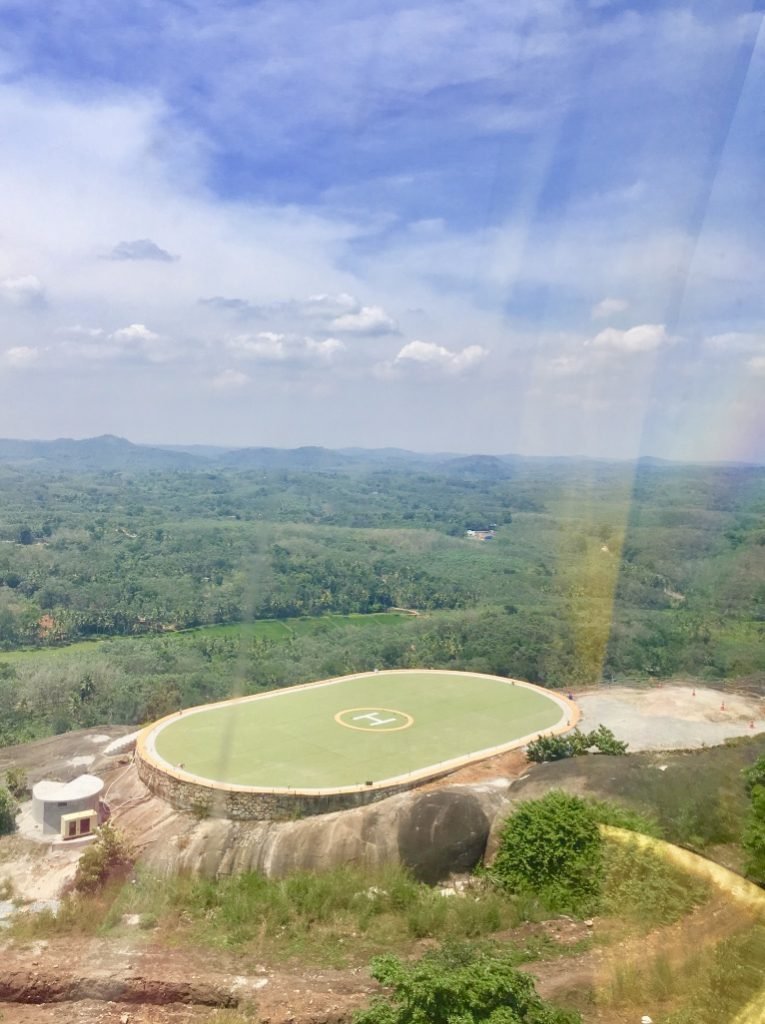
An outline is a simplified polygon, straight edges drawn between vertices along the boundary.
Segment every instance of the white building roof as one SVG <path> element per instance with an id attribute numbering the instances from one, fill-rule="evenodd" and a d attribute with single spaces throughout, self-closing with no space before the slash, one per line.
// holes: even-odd
<path id="1" fill-rule="evenodd" d="M 33 786 L 33 799 L 45 802 L 66 802 L 85 799 L 96 796 L 104 789 L 104 782 L 96 776 L 88 774 L 84 774 L 67 783 L 48 780 L 42 780 Z"/>

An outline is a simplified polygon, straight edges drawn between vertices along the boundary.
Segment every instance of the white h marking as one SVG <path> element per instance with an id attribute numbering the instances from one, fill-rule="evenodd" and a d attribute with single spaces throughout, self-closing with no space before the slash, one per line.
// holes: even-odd
<path id="1" fill-rule="evenodd" d="M 352 721 L 369 720 L 372 724 L 372 726 L 377 726 L 394 723 L 398 720 L 394 718 L 381 719 L 377 712 L 372 711 L 368 713 L 354 716 Z"/>

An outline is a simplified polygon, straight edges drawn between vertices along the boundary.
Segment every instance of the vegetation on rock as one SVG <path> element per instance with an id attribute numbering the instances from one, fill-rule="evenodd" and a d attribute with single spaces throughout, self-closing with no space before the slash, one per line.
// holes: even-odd
<path id="1" fill-rule="evenodd" d="M 617 739 L 612 731 L 601 724 L 597 729 L 585 734 L 578 729 L 562 736 L 541 736 L 527 744 L 526 751 L 529 760 L 539 763 L 584 755 L 594 749 L 603 754 L 612 755 L 622 755 L 627 753 L 628 744 Z"/>
<path id="2" fill-rule="evenodd" d="M 135 854 L 125 837 L 108 820 L 98 830 L 96 841 L 85 849 L 78 863 L 74 881 L 74 890 L 79 893 L 93 893 L 104 887 L 107 883 L 124 879 L 131 872 L 135 859 Z"/>

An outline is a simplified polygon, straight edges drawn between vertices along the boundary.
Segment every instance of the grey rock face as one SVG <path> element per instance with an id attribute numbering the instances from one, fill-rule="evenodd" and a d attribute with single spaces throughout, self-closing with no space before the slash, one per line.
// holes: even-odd
<path id="1" fill-rule="evenodd" d="M 297 871 L 321 871 L 348 864 L 372 868 L 394 863 L 408 867 L 422 881 L 433 883 L 453 873 L 471 870 L 482 858 L 493 820 L 507 803 L 507 783 L 492 784 L 449 786 L 437 790 L 402 794 L 368 806 L 290 822 L 236 822 L 212 818 L 191 825 L 173 841 L 152 843 L 145 849 L 144 860 L 152 869 L 169 872 L 186 871 L 212 877 L 256 870 L 276 879 Z"/>

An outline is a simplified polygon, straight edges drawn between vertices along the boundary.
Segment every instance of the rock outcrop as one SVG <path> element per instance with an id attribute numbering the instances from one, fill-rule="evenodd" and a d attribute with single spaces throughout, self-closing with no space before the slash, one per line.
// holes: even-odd
<path id="1" fill-rule="evenodd" d="M 350 864 L 373 868 L 395 863 L 408 867 L 416 877 L 431 884 L 454 873 L 470 870 L 481 860 L 494 818 L 507 806 L 508 782 L 499 781 L 474 785 L 455 785 L 397 795 L 368 806 L 287 822 L 256 821 L 240 822 L 211 818 L 199 821 L 171 810 L 156 797 L 127 800 L 122 813 L 116 800 L 117 822 L 133 834 L 144 831 L 142 859 L 150 868 L 163 872 L 185 871 L 211 877 L 256 870 L 270 877 L 282 877 L 299 870 L 319 871 Z M 156 827 L 146 830 L 140 826 L 150 818 Z"/>

